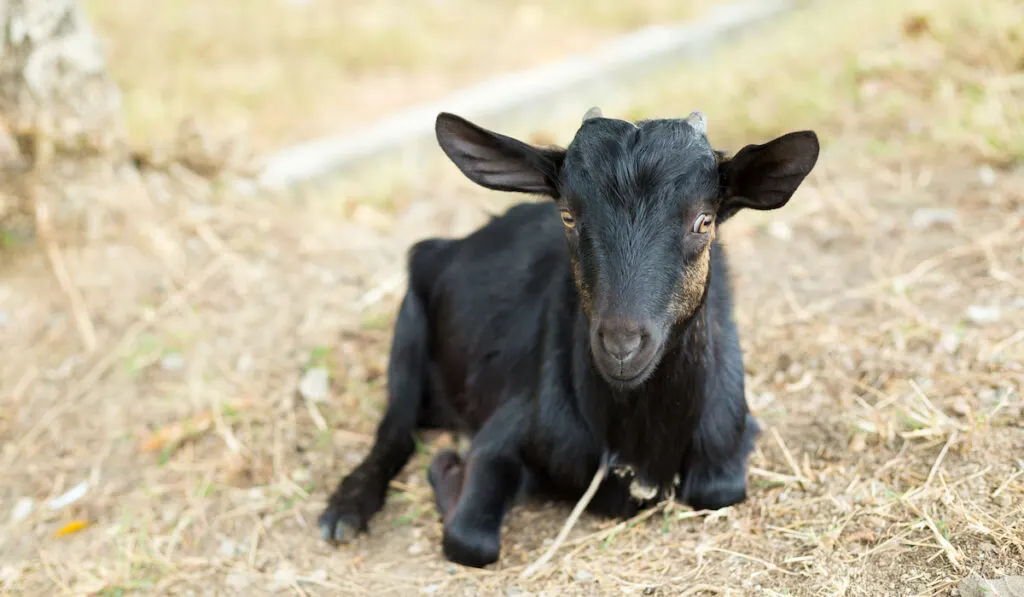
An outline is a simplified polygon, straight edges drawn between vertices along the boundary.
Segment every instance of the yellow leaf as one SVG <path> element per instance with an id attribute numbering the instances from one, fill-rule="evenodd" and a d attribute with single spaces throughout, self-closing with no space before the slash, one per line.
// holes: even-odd
<path id="1" fill-rule="evenodd" d="M 160 450 L 166 445 L 173 446 L 189 438 L 208 431 L 213 425 L 213 413 L 208 410 L 196 414 L 183 421 L 174 422 L 163 427 L 152 433 L 141 442 L 140 449 L 144 452 L 152 452 Z M 232 401 L 224 406 L 238 411 L 248 405 L 250 401 L 246 399 Z"/>
<path id="2" fill-rule="evenodd" d="M 74 520 L 69 522 L 55 532 L 55 537 L 59 537 L 64 536 L 78 532 L 86 528 L 91 525 L 91 522 L 87 520 Z"/>

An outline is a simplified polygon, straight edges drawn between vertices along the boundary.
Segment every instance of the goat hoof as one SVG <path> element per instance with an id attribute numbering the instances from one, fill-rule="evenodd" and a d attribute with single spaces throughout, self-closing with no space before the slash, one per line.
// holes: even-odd
<path id="1" fill-rule="evenodd" d="M 343 512 L 338 506 L 330 505 L 320 516 L 318 521 L 322 540 L 338 544 L 346 544 L 352 542 L 360 533 L 365 531 L 365 525 L 361 523 L 358 515 Z"/>
<path id="2" fill-rule="evenodd" d="M 474 532 L 459 532 L 452 529 L 445 529 L 442 544 L 444 556 L 450 561 L 465 566 L 482 568 L 499 560 L 500 547 L 500 541 L 498 537 L 488 533 Z"/>

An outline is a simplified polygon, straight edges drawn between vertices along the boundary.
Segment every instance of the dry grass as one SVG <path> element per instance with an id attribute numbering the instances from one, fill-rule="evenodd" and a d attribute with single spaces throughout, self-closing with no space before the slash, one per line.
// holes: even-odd
<path id="1" fill-rule="evenodd" d="M 342 131 L 411 104 L 436 98 L 456 87 L 476 82 L 505 70 L 529 66 L 591 48 L 613 35 L 650 23 L 689 18 L 725 1 L 647 0 L 627 3 L 597 3 L 574 0 L 552 3 L 456 0 L 376 0 L 372 2 L 317 0 L 158 0 L 142 3 L 131 0 L 85 0 L 98 30 L 107 38 L 112 71 L 125 92 L 129 127 L 137 141 L 174 137 L 179 121 L 194 118 L 224 134 L 246 131 L 257 149 L 265 151 L 286 143 Z"/>
<path id="2" fill-rule="evenodd" d="M 97 238 L 61 242 L 65 264 L 95 325 L 97 352 L 86 357 L 63 291 L 48 270 L 46 253 L 30 248 L 1 254 L 0 313 L 6 348 L 0 367 L 0 437 L 0 587 L 11 594 L 584 595 L 946 595 L 967 574 L 1024 574 L 1024 172 L 1020 145 L 1024 22 L 1019 4 L 1006 0 L 931 0 L 910 5 L 877 1 L 817 6 L 639 94 L 635 115 L 707 111 L 712 138 L 729 148 L 797 127 L 818 129 L 827 146 L 817 171 L 784 211 L 739 217 L 722 232 L 730 251 L 747 363 L 749 401 L 767 429 L 752 460 L 750 501 L 715 514 L 662 506 L 621 524 L 584 516 L 547 570 L 527 582 L 516 578 L 556 534 L 570 505 L 534 505 L 515 508 L 505 529 L 502 561 L 490 570 L 468 570 L 446 564 L 423 467 L 444 439 L 427 438 L 367 536 L 351 547 L 331 549 L 316 539 L 315 519 L 332 484 L 365 453 L 382 406 L 385 361 L 404 248 L 423 235 L 462 233 L 487 217 L 477 206 L 509 201 L 454 182 L 448 165 L 427 188 L 327 191 L 272 202 L 255 202 L 186 178 L 152 174 L 145 181 L 161 226 L 126 226 Z M 329 368 L 332 392 L 324 402 L 306 402 L 295 394 L 299 377 L 310 364 Z M 45 502 L 86 481 L 89 489 L 75 504 L 50 511 Z M 8 518 L 22 500 L 35 506 L 22 521 Z M 75 519 L 92 523 L 76 533 L 53 535 Z"/>

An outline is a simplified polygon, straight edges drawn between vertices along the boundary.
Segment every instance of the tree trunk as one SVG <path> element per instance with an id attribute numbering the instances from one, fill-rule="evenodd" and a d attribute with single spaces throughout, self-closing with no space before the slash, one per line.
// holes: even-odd
<path id="1" fill-rule="evenodd" d="M 0 43 L 0 155 L 5 183 L 0 191 L 0 221 L 7 213 L 24 210 L 24 198 L 10 195 L 19 185 L 17 179 L 35 169 L 44 178 L 57 174 L 62 178 L 73 177 L 73 171 L 99 160 L 119 160 L 126 138 L 121 112 L 121 93 L 108 75 L 101 42 L 88 22 L 78 0 L 0 0 L 0 22 L 4 23 Z"/>
<path id="2" fill-rule="evenodd" d="M 88 23 L 78 0 L 0 0 L 0 19 L 4 24 L 2 44 L 0 48 L 0 116 L 14 135 L 41 133 L 51 139 L 57 152 L 108 151 L 124 141 L 120 93 L 107 74 L 106 62 L 100 41 Z"/>

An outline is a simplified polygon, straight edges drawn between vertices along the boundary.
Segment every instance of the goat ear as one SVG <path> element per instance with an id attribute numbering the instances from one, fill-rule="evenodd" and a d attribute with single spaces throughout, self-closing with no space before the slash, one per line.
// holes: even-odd
<path id="1" fill-rule="evenodd" d="M 557 179 L 564 156 L 564 150 L 538 148 L 510 137 L 487 130 L 453 114 L 441 112 L 436 119 L 435 130 L 439 145 L 452 162 L 472 181 L 491 190 L 543 194 L 554 198 L 558 197 Z"/>
<path id="2" fill-rule="evenodd" d="M 724 188 L 724 198 L 719 209 L 718 220 L 723 221 L 741 209 L 774 210 L 785 205 L 815 165 L 819 154 L 819 141 L 814 131 L 798 131 L 784 135 L 764 144 L 746 146 L 730 159 L 723 159 L 720 164 L 720 173 Z"/>

